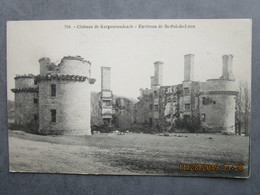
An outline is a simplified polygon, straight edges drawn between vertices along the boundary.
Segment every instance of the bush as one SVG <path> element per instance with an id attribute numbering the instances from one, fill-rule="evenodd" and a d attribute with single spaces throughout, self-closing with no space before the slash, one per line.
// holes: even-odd
<path id="1" fill-rule="evenodd" d="M 182 119 L 177 119 L 176 123 L 176 127 L 180 129 L 184 129 L 190 132 L 192 132 L 192 133 L 200 130 L 200 123 L 198 118 L 196 117 L 192 118 Z"/>
<path id="2" fill-rule="evenodd" d="M 109 133 L 113 131 L 114 129 L 114 127 L 110 125 L 95 125 L 91 126 L 91 133 L 93 134 L 94 131 L 99 131 L 101 133 Z"/>

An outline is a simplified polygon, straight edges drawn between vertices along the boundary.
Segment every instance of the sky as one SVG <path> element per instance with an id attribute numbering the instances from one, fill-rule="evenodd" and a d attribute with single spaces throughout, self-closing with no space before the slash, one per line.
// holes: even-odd
<path id="1" fill-rule="evenodd" d="M 114 94 L 135 98 L 139 97 L 139 88 L 150 88 L 150 78 L 154 73 L 154 62 L 159 61 L 163 61 L 163 85 L 172 85 L 179 84 L 183 81 L 184 69 L 184 55 L 189 54 L 195 54 L 194 76 L 194 80 L 199 81 L 206 81 L 207 79 L 218 78 L 222 75 L 222 56 L 226 54 L 231 54 L 234 56 L 233 61 L 233 71 L 236 81 L 247 81 L 250 85 L 251 79 L 251 40 L 252 28 L 251 20 L 247 19 L 217 19 L 213 20 L 62 20 L 56 21 L 10 21 L 7 25 L 7 67 L 8 99 L 13 100 L 14 96 L 10 89 L 14 88 L 14 78 L 16 74 L 39 74 L 39 64 L 38 59 L 44 57 L 48 57 L 57 65 L 64 56 L 74 56 L 78 55 L 91 62 L 91 71 L 92 77 L 96 79 L 96 83 L 91 86 L 91 90 L 97 92 L 101 90 L 101 66 L 106 66 L 111 67 L 111 87 Z M 106 28 L 107 25 L 114 26 L 127 26 L 130 28 Z M 185 26 L 181 28 L 180 25 Z"/>

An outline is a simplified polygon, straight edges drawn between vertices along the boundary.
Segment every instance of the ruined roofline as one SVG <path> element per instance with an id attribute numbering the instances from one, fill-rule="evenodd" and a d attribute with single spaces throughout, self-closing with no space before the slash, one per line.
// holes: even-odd
<path id="1" fill-rule="evenodd" d="M 222 91 L 218 90 L 214 91 L 209 90 L 211 91 L 203 90 L 199 92 L 199 94 L 204 95 L 205 94 L 212 95 L 216 94 L 225 95 L 237 95 L 240 93 L 237 91 Z"/>
<path id="2" fill-rule="evenodd" d="M 46 61 L 50 61 L 50 58 L 46 57 L 43 57 L 38 60 L 39 62 Z"/>
<path id="3" fill-rule="evenodd" d="M 229 57 L 233 58 L 234 57 L 233 54 L 226 54 L 221 57 L 223 58 Z"/>
<path id="4" fill-rule="evenodd" d="M 112 91 L 111 89 L 101 89 L 101 91 L 113 92 Z"/>
<path id="5" fill-rule="evenodd" d="M 210 79 L 205 80 L 208 81 L 214 81 L 218 80 L 229 81 L 235 82 L 235 79 L 224 79 L 222 75 L 220 78 Z"/>
<path id="6" fill-rule="evenodd" d="M 174 87 L 178 87 L 179 85 L 183 85 L 181 84 L 176 84 L 174 85 L 164 85 L 159 87 L 163 88 Z"/>
<path id="7" fill-rule="evenodd" d="M 47 63 L 52 64 L 58 66 L 62 63 L 63 60 L 76 60 L 84 62 L 87 62 L 90 66 L 91 64 L 91 62 L 86 60 L 80 56 L 64 56 L 61 60 L 61 62 L 57 65 L 52 62 L 51 62 L 50 58 L 46 57 L 43 57 L 38 60 L 39 62 L 40 63 L 44 61 L 49 62 Z"/>
<path id="8" fill-rule="evenodd" d="M 31 74 L 25 74 L 23 75 L 16 75 L 14 79 L 27 78 L 35 78 L 35 75 Z"/>
<path id="9" fill-rule="evenodd" d="M 27 88 L 15 88 L 10 90 L 14 93 L 21 92 L 38 92 L 38 88 L 37 87 L 33 88 L 34 87 L 29 87 Z"/>
<path id="10" fill-rule="evenodd" d="M 111 67 L 109 67 L 101 66 L 101 69 L 106 69 L 111 70 Z"/>
<path id="11" fill-rule="evenodd" d="M 191 53 L 190 54 L 186 54 L 183 56 L 194 56 L 196 55 Z"/>
<path id="12" fill-rule="evenodd" d="M 80 56 L 64 56 L 61 61 L 62 62 L 64 60 L 76 60 L 84 62 L 87 62 L 90 66 L 91 64 L 91 62 L 86 60 L 83 60 L 85 59 Z M 60 65 L 59 63 L 58 67 Z"/>
<path id="13" fill-rule="evenodd" d="M 163 64 L 163 62 L 161 61 L 158 61 L 154 62 L 154 64 Z"/>
<path id="14" fill-rule="evenodd" d="M 94 84 L 96 80 L 97 79 L 91 78 L 89 78 L 85 76 L 73 75 L 67 75 L 51 74 L 47 74 L 43 75 L 37 75 L 35 78 L 36 82 L 44 80 L 63 80 L 76 81 L 83 82 L 87 80 L 88 80 L 90 84 Z"/>

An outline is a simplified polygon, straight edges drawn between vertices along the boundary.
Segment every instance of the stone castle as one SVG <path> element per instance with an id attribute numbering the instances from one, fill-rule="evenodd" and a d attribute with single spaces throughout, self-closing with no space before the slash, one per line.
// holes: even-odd
<path id="1" fill-rule="evenodd" d="M 42 58 L 39 60 L 40 66 L 40 74 L 36 76 L 32 75 L 21 75 L 15 77 L 15 89 L 11 89 L 15 94 L 15 124 L 30 126 L 28 127 L 34 129 L 35 133 L 46 134 L 62 134 L 85 135 L 91 135 L 90 114 L 91 107 L 90 104 L 90 85 L 94 83 L 95 79 L 91 78 L 91 63 L 78 56 L 74 57 L 69 56 L 62 59 L 59 65 L 52 63 L 49 58 Z"/>
<path id="2" fill-rule="evenodd" d="M 192 128 L 199 129 L 203 131 L 235 133 L 235 117 L 237 90 L 234 77 L 232 71 L 232 55 L 223 55 L 223 71 L 222 76 L 218 79 L 210 79 L 205 82 L 200 82 L 194 81 L 194 54 L 189 54 L 184 56 L 184 80 L 181 84 L 169 86 L 163 86 L 163 63 L 159 61 L 154 63 L 155 72 L 151 79 L 151 89 L 140 89 L 139 101 L 135 103 L 127 98 L 114 96 L 111 89 L 111 67 L 101 67 L 101 92 L 91 98 L 90 85 L 96 81 L 91 76 L 91 63 L 78 56 L 74 57 L 70 56 L 64 57 L 58 65 L 51 62 L 49 58 L 42 58 L 39 60 L 40 66 L 40 74 L 36 76 L 32 75 L 19 75 L 15 77 L 15 88 L 11 90 L 15 93 L 15 123 L 33 129 L 33 133 L 46 134 L 91 135 L 91 126 L 96 125 L 109 125 L 121 129 L 129 129 L 139 127 L 147 127 L 151 129 L 159 129 L 162 131 L 178 128 Z"/>

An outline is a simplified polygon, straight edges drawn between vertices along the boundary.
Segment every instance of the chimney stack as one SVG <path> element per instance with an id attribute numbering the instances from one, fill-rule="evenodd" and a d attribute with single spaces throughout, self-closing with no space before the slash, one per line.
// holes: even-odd
<path id="1" fill-rule="evenodd" d="M 186 54 L 188 55 L 184 55 L 184 81 L 193 81 L 194 79 L 194 56 L 196 55 L 192 54 Z"/>
<path id="2" fill-rule="evenodd" d="M 153 88 L 154 84 L 154 76 L 151 76 L 151 90 Z"/>
<path id="3" fill-rule="evenodd" d="M 46 57 L 42 57 L 44 58 L 39 59 L 40 67 L 40 75 L 42 75 L 47 74 L 49 69 L 48 68 L 48 67 L 51 63 L 50 59 Z"/>
<path id="4" fill-rule="evenodd" d="M 104 90 L 111 91 L 111 68 L 109 67 L 101 67 L 101 88 L 102 92 Z"/>
<path id="5" fill-rule="evenodd" d="M 223 55 L 222 58 L 223 64 L 223 68 L 222 79 L 229 80 L 236 80 L 234 79 L 233 70 L 233 55 Z"/>
<path id="6" fill-rule="evenodd" d="M 155 85 L 163 85 L 163 62 L 158 61 L 154 63 L 154 72 L 155 70 L 154 74 L 153 83 Z"/>

